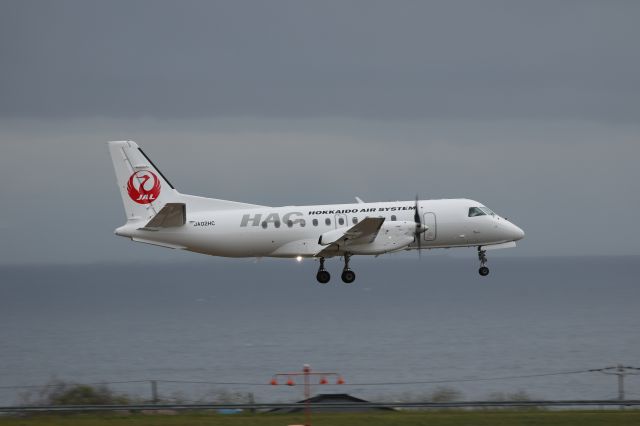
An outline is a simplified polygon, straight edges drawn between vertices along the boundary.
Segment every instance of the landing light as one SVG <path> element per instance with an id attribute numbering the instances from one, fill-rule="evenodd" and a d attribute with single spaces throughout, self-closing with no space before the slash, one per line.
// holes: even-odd
<path id="1" fill-rule="evenodd" d="M 298 262 L 301 262 L 303 258 L 301 257 L 303 256 L 297 256 L 296 259 Z"/>

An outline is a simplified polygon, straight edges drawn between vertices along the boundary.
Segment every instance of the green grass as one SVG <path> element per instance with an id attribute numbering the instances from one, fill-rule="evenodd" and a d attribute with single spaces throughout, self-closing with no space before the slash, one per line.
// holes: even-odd
<path id="1" fill-rule="evenodd" d="M 640 425 L 640 410 L 610 411 L 477 411 L 471 412 L 455 411 L 415 412 L 368 414 L 318 414 L 313 416 L 313 426 L 415 426 L 419 425 L 440 426 L 564 426 L 572 425 L 581 426 L 607 426 Z M 303 414 L 290 415 L 260 414 L 225 415 L 201 413 L 186 413 L 174 415 L 147 415 L 141 414 L 129 415 L 107 414 L 47 415 L 37 415 L 25 417 L 0 417 L 0 426 L 145 426 L 282 426 L 304 423 Z"/>

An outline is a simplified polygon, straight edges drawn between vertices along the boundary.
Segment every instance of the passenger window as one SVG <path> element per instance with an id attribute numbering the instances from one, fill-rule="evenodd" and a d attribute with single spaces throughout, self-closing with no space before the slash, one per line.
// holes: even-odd
<path id="1" fill-rule="evenodd" d="M 280 221 L 275 221 L 274 224 L 276 228 L 279 228 L 280 226 Z"/>
<path id="2" fill-rule="evenodd" d="M 331 220 L 330 218 L 326 218 L 325 220 L 325 224 L 327 225 L 331 225 Z"/>
<path id="3" fill-rule="evenodd" d="M 261 225 L 262 227 L 262 228 L 266 229 L 267 227 L 267 222 L 265 221 L 263 221 Z"/>
<path id="4" fill-rule="evenodd" d="M 359 223 L 358 222 L 358 218 L 357 217 L 353 217 L 352 219 L 352 223 L 355 224 Z"/>
<path id="5" fill-rule="evenodd" d="M 486 215 L 486 213 L 481 209 L 477 207 L 471 207 L 469 210 L 468 216 L 470 217 L 474 217 Z"/>
<path id="6" fill-rule="evenodd" d="M 344 225 L 344 220 L 341 216 L 338 220 L 339 225 Z"/>
<path id="7" fill-rule="evenodd" d="M 317 219 L 313 219 L 312 222 L 313 226 L 318 226 L 318 221 Z"/>
<path id="8" fill-rule="evenodd" d="M 287 225 L 290 229 L 293 225 L 293 221 L 292 220 L 288 220 L 287 223 Z"/>
<path id="9" fill-rule="evenodd" d="M 391 221 L 396 221 L 396 215 L 391 215 Z"/>

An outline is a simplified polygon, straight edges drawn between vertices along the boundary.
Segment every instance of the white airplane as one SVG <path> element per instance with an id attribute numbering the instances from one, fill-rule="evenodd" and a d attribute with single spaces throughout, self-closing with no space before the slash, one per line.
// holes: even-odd
<path id="1" fill-rule="evenodd" d="M 134 141 L 114 141 L 108 143 L 127 218 L 126 224 L 116 229 L 114 233 L 137 242 L 217 256 L 240 257 L 315 258 L 320 260 L 316 278 L 322 285 L 330 281 L 330 274 L 325 268 L 325 259 L 338 256 L 345 260 L 341 278 L 346 283 L 352 283 L 356 277 L 349 264 L 352 255 L 379 255 L 396 251 L 460 247 L 477 247 L 480 264 L 479 273 L 483 276 L 488 275 L 486 249 L 515 247 L 515 242 L 525 237 L 523 230 L 478 202 L 468 199 L 419 200 L 366 203 L 356 197 L 357 203 L 325 205 L 272 207 L 180 194 Z"/>

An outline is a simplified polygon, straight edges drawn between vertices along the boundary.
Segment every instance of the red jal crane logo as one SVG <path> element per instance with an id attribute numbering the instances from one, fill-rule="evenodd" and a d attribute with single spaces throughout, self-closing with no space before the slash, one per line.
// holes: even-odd
<path id="1" fill-rule="evenodd" d="M 131 175 L 128 181 L 127 188 L 128 193 L 131 199 L 137 203 L 142 204 L 148 204 L 153 202 L 156 200 L 160 193 L 161 186 L 160 181 L 154 173 L 149 171 L 137 171 Z"/>

